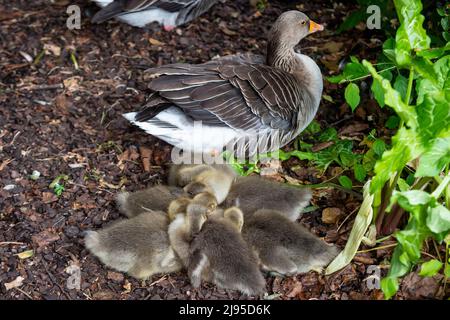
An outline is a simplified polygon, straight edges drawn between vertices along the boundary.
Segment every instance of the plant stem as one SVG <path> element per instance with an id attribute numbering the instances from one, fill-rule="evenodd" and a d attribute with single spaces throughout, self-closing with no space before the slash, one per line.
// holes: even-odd
<path id="1" fill-rule="evenodd" d="M 408 85 L 405 100 L 405 104 L 409 105 L 411 96 L 413 83 L 414 77 L 414 68 L 412 67 L 411 66 L 410 70 L 408 82 Z"/>
<path id="2" fill-rule="evenodd" d="M 380 207 L 377 216 L 380 217 L 377 224 L 377 232 L 381 231 L 382 222 L 381 219 L 385 220 L 384 215 L 387 205 L 390 201 L 390 199 L 400 177 L 402 170 L 396 172 L 395 176 L 391 184 L 389 184 L 387 189 L 383 196 L 382 203 L 385 203 L 386 205 Z M 409 105 L 411 98 L 412 91 L 414 78 L 414 69 L 412 66 L 409 73 L 408 84 L 406 95 L 404 99 L 405 104 Z M 401 209 L 398 214 L 399 216 L 392 220 L 391 221 L 398 223 L 403 213 Z M 404 123 L 403 120 L 400 120 L 399 129 L 403 127 Z M 396 226 L 388 226 L 390 230 L 395 230 Z"/>
<path id="3" fill-rule="evenodd" d="M 447 185 L 450 181 L 450 175 L 447 175 L 438 186 L 431 195 L 433 197 L 436 199 L 438 198 L 445 189 Z"/>
<path id="4" fill-rule="evenodd" d="M 359 80 L 365 79 L 366 78 L 371 77 L 371 74 L 366 74 L 368 75 L 358 77 L 356 78 L 344 80 L 340 82 L 340 84 L 348 82 L 353 82 Z M 396 68 L 396 66 L 394 66 L 378 71 L 377 73 L 379 74 L 385 71 L 387 71 Z"/>
<path id="5" fill-rule="evenodd" d="M 382 246 L 377 247 L 364 250 L 360 250 L 356 252 L 358 253 L 363 253 L 379 250 L 385 249 L 397 246 L 397 243 L 393 243 L 395 244 L 390 244 Z"/>
<path id="6" fill-rule="evenodd" d="M 450 249 L 449 244 L 450 243 L 446 242 L 445 260 L 444 270 L 447 270 L 447 268 L 449 261 L 449 256 L 448 256 Z M 443 289 L 444 295 L 446 291 L 446 287 L 448 276 L 447 278 L 447 273 L 444 272 L 444 277 L 445 275 L 444 282 L 444 291 Z"/>

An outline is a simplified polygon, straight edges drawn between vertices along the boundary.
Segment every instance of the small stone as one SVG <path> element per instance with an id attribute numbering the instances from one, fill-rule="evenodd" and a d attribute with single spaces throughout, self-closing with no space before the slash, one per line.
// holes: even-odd
<path id="1" fill-rule="evenodd" d="M 328 208 L 325 208 L 322 212 L 322 221 L 327 224 L 335 224 L 338 220 L 342 213 L 341 209 L 332 207 Z"/>
<path id="2" fill-rule="evenodd" d="M 16 178 L 20 177 L 20 175 L 17 171 L 13 170 L 10 172 L 10 175 L 12 179 L 16 179 Z"/>
<path id="3" fill-rule="evenodd" d="M 3 189 L 7 191 L 13 190 L 16 186 L 17 185 L 11 184 L 7 185 L 5 185 Z"/>

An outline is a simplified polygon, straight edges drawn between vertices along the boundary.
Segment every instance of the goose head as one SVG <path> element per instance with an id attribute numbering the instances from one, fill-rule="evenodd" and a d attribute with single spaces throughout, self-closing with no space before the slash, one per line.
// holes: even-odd
<path id="1" fill-rule="evenodd" d="M 293 11 L 287 11 L 280 15 L 273 25 L 268 36 L 267 59 L 268 64 L 272 66 L 278 66 L 280 58 L 282 60 L 291 56 L 294 52 L 294 47 L 304 38 L 310 34 L 324 29 L 323 26 L 313 21 L 305 14 L 299 11 L 291 10 Z"/>
<path id="2" fill-rule="evenodd" d="M 271 29 L 269 36 L 269 41 L 276 40 L 281 44 L 287 47 L 293 48 L 295 46 L 304 38 L 310 34 L 324 29 L 323 26 L 313 21 L 305 14 L 302 12 L 293 10 L 282 13 L 275 22 Z"/>

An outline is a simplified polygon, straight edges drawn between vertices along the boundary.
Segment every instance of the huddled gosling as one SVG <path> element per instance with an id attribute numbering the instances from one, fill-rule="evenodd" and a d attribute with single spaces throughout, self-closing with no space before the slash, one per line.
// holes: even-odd
<path id="1" fill-rule="evenodd" d="M 283 275 L 292 275 L 306 272 L 313 270 L 320 272 L 324 266 L 328 265 L 331 261 L 338 253 L 338 249 L 334 246 L 326 243 L 311 233 L 306 229 L 297 223 L 290 221 L 286 216 L 279 212 L 272 210 L 262 209 L 257 211 L 251 216 L 246 218 L 243 230 L 243 237 L 250 247 L 254 249 L 260 261 L 262 269 L 266 271 L 274 271 Z"/>
<path id="2" fill-rule="evenodd" d="M 302 211 L 310 202 L 312 195 L 310 189 L 303 188 L 299 188 L 280 183 L 256 176 L 248 176 L 246 177 L 239 177 L 232 185 L 228 195 L 224 204 L 225 207 L 236 205 L 243 211 L 246 219 L 256 211 L 260 209 L 278 210 L 290 220 L 294 221 L 298 219 Z"/>
<path id="3" fill-rule="evenodd" d="M 240 209 L 234 207 L 226 210 L 216 209 L 206 220 L 197 218 L 200 216 L 204 218 L 208 209 L 203 206 L 193 203 L 187 206 L 186 224 L 196 226 L 195 232 L 199 227 L 198 221 L 203 221 L 199 232 L 191 239 L 192 241 L 189 246 L 188 259 L 188 274 L 192 284 L 195 287 L 199 287 L 202 280 L 216 284 L 220 288 L 236 290 L 248 295 L 258 295 L 265 292 L 265 281 L 259 269 L 259 264 L 257 258 L 242 237 L 241 232 L 243 221 L 243 215 Z M 193 217 L 197 217 L 196 221 L 190 221 Z"/>
<path id="4" fill-rule="evenodd" d="M 166 212 L 145 212 L 132 218 L 116 222 L 98 231 L 87 231 L 85 238 L 85 246 L 90 252 L 99 258 L 102 263 L 121 272 L 125 272 L 138 279 L 146 279 L 155 274 L 175 272 L 181 270 L 182 265 L 171 246 L 167 232 L 168 224 L 168 218 Z"/>
<path id="5" fill-rule="evenodd" d="M 174 186 L 158 185 L 146 189 L 134 192 L 121 192 L 116 197 L 116 202 L 121 213 L 130 218 L 144 212 L 159 211 L 167 211 L 170 203 L 175 199 L 189 196 L 182 188 Z"/>
<path id="6" fill-rule="evenodd" d="M 178 256 L 184 267 L 188 267 L 189 253 L 189 247 L 194 235 L 199 232 L 203 224 L 211 213 L 215 211 L 217 204 L 215 197 L 209 193 L 201 193 L 196 195 L 193 199 L 181 198 L 175 200 L 170 203 L 168 213 L 169 219 L 171 222 L 168 228 L 168 234 L 172 247 Z M 201 208 L 201 210 L 194 210 L 195 206 Z"/>
<path id="7" fill-rule="evenodd" d="M 168 180 L 169 184 L 181 187 L 183 187 L 185 191 L 192 195 L 193 195 L 203 192 L 209 192 L 215 195 L 218 204 L 221 204 L 227 196 L 231 186 L 236 177 L 236 174 L 230 166 L 226 164 L 221 165 L 217 164 L 213 165 L 199 164 L 201 165 L 173 165 L 170 170 Z"/>

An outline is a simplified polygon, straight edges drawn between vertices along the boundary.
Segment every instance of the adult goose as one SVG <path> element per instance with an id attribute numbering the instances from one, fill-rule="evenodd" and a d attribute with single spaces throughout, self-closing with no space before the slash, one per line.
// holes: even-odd
<path id="1" fill-rule="evenodd" d="M 269 34 L 266 58 L 250 54 L 226 56 L 200 65 L 182 64 L 172 64 L 147 70 L 151 80 L 148 86 L 152 93 L 146 104 L 140 111 L 123 114 L 127 119 L 147 132 L 183 150 L 198 153 L 217 153 L 230 146 L 235 155 L 244 157 L 276 150 L 293 140 L 314 118 L 320 103 L 323 86 L 321 71 L 315 62 L 308 56 L 294 52 L 294 47 L 307 35 L 319 30 L 324 30 L 322 26 L 310 20 L 305 14 L 298 11 L 289 11 L 280 15 L 272 27 Z"/>
<path id="2" fill-rule="evenodd" d="M 96 23 L 100 23 L 114 17 L 133 26 L 142 27 L 152 22 L 158 22 L 163 25 L 165 30 L 170 30 L 177 26 L 187 23 L 204 13 L 220 0 L 93 0 L 103 8 L 93 16 L 92 22 Z"/>

